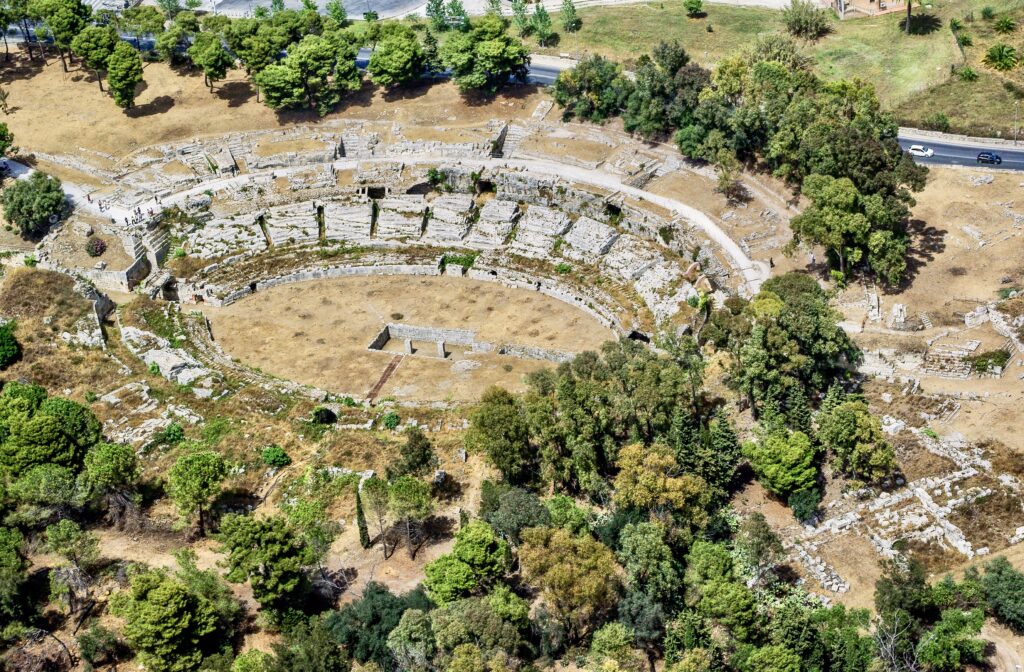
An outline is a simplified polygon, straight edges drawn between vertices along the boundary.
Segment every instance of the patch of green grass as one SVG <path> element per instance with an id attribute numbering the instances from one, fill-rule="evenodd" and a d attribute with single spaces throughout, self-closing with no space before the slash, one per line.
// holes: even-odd
<path id="1" fill-rule="evenodd" d="M 781 12 L 767 9 L 721 5 L 705 5 L 706 16 L 699 18 L 689 18 L 681 2 L 653 3 L 585 8 L 578 10 L 582 21 L 580 30 L 573 34 L 561 34 L 557 43 L 545 48 L 539 47 L 534 36 L 527 37 L 526 41 L 534 52 L 552 54 L 569 53 L 575 56 L 595 53 L 629 63 L 649 52 L 661 40 L 679 40 L 695 60 L 704 65 L 712 65 L 761 33 L 782 30 Z M 709 23 L 714 27 L 712 32 L 706 31 Z"/>
<path id="2" fill-rule="evenodd" d="M 906 35 L 902 30 L 904 17 L 901 13 L 872 18 L 852 19 L 834 23 L 834 33 L 807 47 L 807 52 L 814 58 L 819 74 L 828 79 L 858 78 L 873 82 L 882 105 L 891 106 L 907 99 L 912 94 L 944 81 L 949 77 L 951 64 L 960 64 L 960 55 L 953 36 L 946 25 L 948 21 L 942 15 L 924 10 L 924 14 L 932 14 L 939 26 L 932 33 L 925 35 Z"/>

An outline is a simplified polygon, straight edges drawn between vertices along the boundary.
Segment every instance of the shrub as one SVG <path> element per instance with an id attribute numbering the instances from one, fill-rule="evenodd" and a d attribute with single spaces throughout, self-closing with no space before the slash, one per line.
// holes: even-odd
<path id="1" fill-rule="evenodd" d="M 954 32 L 956 32 L 962 29 L 964 25 L 963 21 L 954 17 L 950 19 L 949 24 L 950 29 Z"/>
<path id="2" fill-rule="evenodd" d="M 1016 22 L 1008 16 L 1002 16 L 996 20 L 993 27 L 996 32 L 1002 34 L 1008 34 L 1015 31 L 1017 26 Z"/>
<path id="3" fill-rule="evenodd" d="M 967 33 L 959 33 L 956 38 L 959 45 L 963 47 L 968 47 L 973 45 L 973 39 L 971 35 Z"/>
<path id="4" fill-rule="evenodd" d="M 978 75 L 976 71 L 969 66 L 964 66 L 966 67 L 961 68 L 958 74 L 961 80 L 967 82 L 973 82 L 978 79 Z"/>
<path id="5" fill-rule="evenodd" d="M 8 322 L 0 326 L 0 369 L 6 368 L 20 357 L 21 350 L 20 346 L 14 335 L 15 322 Z"/>
<path id="6" fill-rule="evenodd" d="M 1002 369 L 1008 362 L 1011 355 L 1007 350 L 1002 349 L 981 353 L 968 359 L 975 371 L 980 373 L 984 373 L 994 369 Z"/>
<path id="7" fill-rule="evenodd" d="M 796 519 L 802 522 L 811 519 L 817 514 L 819 505 L 821 500 L 821 496 L 817 489 L 812 488 L 798 491 L 791 494 L 788 499 L 788 503 Z"/>
<path id="8" fill-rule="evenodd" d="M 1002 43 L 998 43 L 991 46 L 988 50 L 983 60 L 985 64 L 996 70 L 1003 71 L 1009 70 L 1016 66 L 1018 62 L 1018 57 L 1014 47 Z"/>
<path id="9" fill-rule="evenodd" d="M 184 431 L 180 424 L 173 422 L 153 438 L 156 443 L 168 445 L 176 445 L 182 442 L 185 437 Z"/>
<path id="10" fill-rule="evenodd" d="M 793 36 L 811 40 L 818 39 L 831 31 L 831 16 L 830 11 L 819 7 L 810 0 L 791 0 L 790 4 L 783 10 L 783 20 L 787 30 Z"/>
<path id="11" fill-rule="evenodd" d="M 331 409 L 321 406 L 317 406 L 312 413 L 312 423 L 320 425 L 327 425 L 337 423 L 337 416 Z"/>
<path id="12" fill-rule="evenodd" d="M 950 128 L 950 123 L 947 115 L 941 112 L 937 112 L 925 118 L 924 125 L 926 129 L 943 132 L 947 132 Z"/>
<path id="13" fill-rule="evenodd" d="M 990 6 L 986 6 L 981 9 L 981 17 L 985 20 L 992 20 L 995 15 L 995 10 Z"/>
<path id="14" fill-rule="evenodd" d="M 568 274 L 572 272 L 572 266 L 565 262 L 561 262 L 555 266 L 555 271 L 561 275 Z"/>
<path id="15" fill-rule="evenodd" d="M 702 0 L 684 0 L 683 4 L 688 17 L 698 17 L 703 15 L 703 4 Z"/>
<path id="16" fill-rule="evenodd" d="M 107 245 L 105 241 L 99 238 L 92 237 L 86 242 L 85 250 L 90 257 L 99 257 L 106 251 Z"/>
<path id="17" fill-rule="evenodd" d="M 389 411 L 382 416 L 381 420 L 381 424 L 385 429 L 392 430 L 396 429 L 399 425 L 400 419 L 399 415 L 393 411 Z"/>
<path id="18" fill-rule="evenodd" d="M 446 177 L 444 173 L 435 167 L 433 167 L 427 170 L 427 180 L 430 185 L 434 187 L 437 187 L 446 181 Z"/>
<path id="19" fill-rule="evenodd" d="M 267 466 L 281 468 L 288 466 L 292 463 L 290 456 L 279 446 L 275 445 L 270 445 L 263 449 L 261 457 L 263 463 Z"/>

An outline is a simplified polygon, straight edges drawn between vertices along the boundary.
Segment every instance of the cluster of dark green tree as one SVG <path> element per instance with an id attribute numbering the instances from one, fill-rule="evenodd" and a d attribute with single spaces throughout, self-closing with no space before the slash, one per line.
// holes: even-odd
<path id="1" fill-rule="evenodd" d="M 9 224 L 15 226 L 23 237 L 38 237 L 46 233 L 52 224 L 65 216 L 68 210 L 64 192 L 60 180 L 40 171 L 34 171 L 25 179 L 20 179 L 9 182 L 0 195 L 0 202 L 3 206 L 5 218 Z M 15 137 L 6 124 L 0 122 L 0 160 L 19 151 L 14 145 Z M 7 343 L 0 354 L 0 368 L 8 365 L 17 355 L 17 351 L 10 352 L 10 344 L 12 325 L 6 328 L 4 339 Z"/>
<path id="2" fill-rule="evenodd" d="M 712 310 L 699 336 L 700 343 L 728 352 L 732 363 L 729 381 L 753 409 L 759 421 L 754 440 L 744 445 L 744 453 L 759 480 L 769 492 L 789 502 L 799 520 L 805 520 L 815 513 L 820 496 L 820 464 L 827 458 L 834 473 L 857 483 L 875 483 L 892 475 L 897 468 L 893 448 L 885 439 L 879 422 L 860 395 L 844 387 L 848 367 L 860 360 L 860 352 L 838 324 L 842 316 L 830 306 L 830 297 L 809 274 L 791 273 L 768 280 L 750 301 L 733 296 L 722 307 Z"/>
<path id="3" fill-rule="evenodd" d="M 335 108 L 347 93 L 361 88 L 363 78 L 354 61 L 359 47 L 370 46 L 374 51 L 367 69 L 372 83 L 389 88 L 416 83 L 422 78 L 447 68 L 462 90 L 492 93 L 513 79 L 524 80 L 530 54 L 522 42 L 508 35 L 506 22 L 496 12 L 472 22 L 462 9 L 457 31 L 439 48 L 437 39 L 426 25 L 370 20 L 350 24 L 340 0 L 328 1 L 324 16 L 310 0 L 299 10 L 285 9 L 280 2 L 261 8 L 251 17 L 235 19 L 213 13 L 200 17 L 172 0 L 161 2 L 159 7 L 138 5 L 121 11 L 95 11 L 79 0 L 33 0 L 3 3 L 0 16 L 11 22 L 25 21 L 25 30 L 53 41 L 66 68 L 77 56 L 85 67 L 94 71 L 101 91 L 105 73 L 114 102 L 127 109 L 133 106 L 136 87 L 142 80 L 142 38 L 152 38 L 155 55 L 173 65 L 186 65 L 201 71 L 210 90 L 233 68 L 241 66 L 273 109 L 311 109 L 321 117 Z M 132 35 L 134 44 L 121 40 L 121 34 Z M 457 0 L 448 9 L 458 12 Z"/>
<path id="4" fill-rule="evenodd" d="M 0 395 L 0 575 L 0 638 L 15 642 L 27 632 L 48 628 L 39 608 L 47 598 L 29 585 L 27 554 L 28 543 L 58 556 L 61 563 L 49 570 L 49 598 L 64 607 L 67 617 L 78 614 L 92 603 L 92 570 L 99 558 L 98 540 L 83 528 L 104 516 L 113 525 L 131 524 L 136 518 L 138 503 L 138 469 L 134 450 L 126 446 L 104 442 L 99 421 L 85 405 L 60 397 L 51 397 L 38 385 L 6 382 Z"/>
<path id="5" fill-rule="evenodd" d="M 599 122 L 620 115 L 627 130 L 647 138 L 673 137 L 683 155 L 715 164 L 723 192 L 734 197 L 741 189 L 736 177 L 740 164 L 765 167 L 803 193 L 812 204 L 791 221 L 795 245 L 804 242 L 825 246 L 841 280 L 863 268 L 891 285 L 901 282 L 907 269 L 909 207 L 915 203 L 910 193 L 923 189 L 927 169 L 916 164 L 897 144 L 897 123 L 882 110 L 872 86 L 861 81 L 823 81 L 813 73 L 811 62 L 788 36 L 765 35 L 735 55 L 720 61 L 712 72 L 694 63 L 679 43 L 659 45 L 650 56 L 641 57 L 631 80 L 618 64 L 596 56 L 585 59 L 575 68 L 561 73 L 554 87 L 554 98 L 564 109 L 564 116 Z"/>
<path id="6" fill-rule="evenodd" d="M 30 58 L 33 58 L 33 45 L 41 49 L 51 40 L 58 52 L 65 72 L 77 56 L 85 67 L 94 71 L 102 91 L 102 73 L 106 73 L 111 95 L 120 107 L 129 108 L 133 107 L 136 87 L 142 80 L 142 62 L 138 51 L 121 41 L 112 20 L 116 15 L 108 11 L 94 13 L 92 6 L 79 0 L 11 0 L 0 5 L 0 18 L 5 26 L 15 23 L 20 25 L 28 46 Z M 162 16 L 151 6 L 144 11 L 139 9 L 127 10 L 124 14 L 140 17 Z M 162 28 L 162 20 L 150 19 L 152 29 Z"/>

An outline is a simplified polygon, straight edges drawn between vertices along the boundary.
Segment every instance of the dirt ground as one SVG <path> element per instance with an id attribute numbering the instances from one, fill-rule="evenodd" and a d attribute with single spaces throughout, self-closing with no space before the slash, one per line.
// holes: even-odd
<path id="1" fill-rule="evenodd" d="M 75 68 L 64 74 L 58 59 L 51 59 L 45 67 L 22 58 L 12 58 L 11 63 L 0 66 L 0 83 L 8 90 L 12 113 L 4 117 L 24 152 L 75 153 L 84 149 L 87 161 L 98 162 L 94 151 L 118 157 L 144 146 L 236 131 L 287 127 L 297 123 L 317 123 L 316 115 L 308 112 L 275 112 L 256 100 L 255 92 L 241 70 L 233 70 L 209 92 L 199 71 L 173 69 L 162 63 L 144 64 L 144 82 L 138 89 L 135 108 L 126 112 L 116 107 L 108 93 L 100 93 L 91 71 Z M 386 93 L 368 84 L 344 100 L 343 107 L 323 120 L 341 117 L 425 124 L 475 124 L 494 118 L 517 118 L 530 116 L 542 94 L 533 88 L 518 87 L 493 99 L 465 100 L 452 83 L 442 83 L 403 90 L 400 94 Z"/>
<path id="2" fill-rule="evenodd" d="M 214 336 L 229 355 L 267 372 L 340 393 L 361 397 L 367 394 L 403 344 L 392 341 L 387 351 L 367 351 L 367 346 L 388 321 L 421 326 L 476 330 L 478 340 L 497 344 L 510 343 L 577 352 L 596 348 L 614 334 L 583 312 L 539 293 L 507 288 L 497 284 L 450 277 L 417 278 L 398 276 L 332 279 L 285 285 L 255 294 L 225 308 L 203 308 L 211 322 Z M 416 344 L 423 356 L 405 357 L 379 396 L 421 401 L 475 401 L 486 387 L 493 384 L 522 390 L 522 376 L 549 364 L 543 362 L 493 354 L 469 353 L 456 346 L 449 346 L 450 357 L 439 360 L 433 343 Z"/>

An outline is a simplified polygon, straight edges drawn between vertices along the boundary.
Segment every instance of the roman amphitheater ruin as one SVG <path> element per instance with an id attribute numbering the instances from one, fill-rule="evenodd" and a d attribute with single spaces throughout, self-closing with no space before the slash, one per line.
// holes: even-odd
<path id="1" fill-rule="evenodd" d="M 121 242 L 123 264 L 68 267 L 56 252 L 55 233 L 36 252 L 41 267 L 69 271 L 105 292 L 147 292 L 208 313 L 205 336 L 220 339 L 218 311 L 288 284 L 324 281 L 389 276 L 443 277 L 468 283 L 497 283 L 517 293 L 501 300 L 518 302 L 530 292 L 565 304 L 596 336 L 589 341 L 507 334 L 475 336 L 481 325 L 447 324 L 428 315 L 419 323 L 386 315 L 360 337 L 362 353 L 383 353 L 376 375 L 317 382 L 327 389 L 359 399 L 374 399 L 387 381 L 388 370 L 405 356 L 447 359 L 464 371 L 489 357 L 542 362 L 561 361 L 614 335 L 650 340 L 658 330 L 687 328 L 702 295 L 752 294 L 767 275 L 765 264 L 754 262 L 710 217 L 685 203 L 644 190 L 647 181 L 681 167 L 682 159 L 669 148 L 650 148 L 609 131 L 545 122 L 552 103 L 544 101 L 522 120 L 445 128 L 342 119 L 284 130 L 246 132 L 140 149 L 122 160 L 85 154 L 38 157 L 89 175 L 106 185 L 76 200 L 76 211 L 66 229 L 85 237 L 97 229 Z M 611 156 L 594 161 L 557 151 L 560 140 L 599 145 Z M 211 340 L 209 351 L 230 362 L 218 345 Z"/>
<path id="2" fill-rule="evenodd" d="M 788 236 L 784 206 L 735 208 L 717 216 L 650 186 L 666 176 L 697 176 L 702 168 L 686 164 L 674 148 L 641 144 L 614 130 L 549 121 L 550 100 L 516 120 L 445 126 L 405 125 L 388 121 L 336 119 L 309 126 L 237 133 L 139 149 L 123 159 L 85 151 L 36 158 L 87 176 L 100 186 L 87 188 L 64 181 L 77 207 L 69 222 L 43 239 L 34 252 L 38 266 L 72 274 L 97 310 L 63 338 L 87 347 L 104 347 L 100 323 L 114 307 L 104 294 L 140 293 L 168 300 L 164 309 L 185 336 L 183 341 L 121 323 L 121 342 L 151 369 L 205 399 L 231 393 L 227 381 L 309 396 L 337 407 L 341 398 L 358 404 L 393 403 L 444 406 L 475 400 L 490 383 L 514 388 L 526 373 L 617 337 L 650 341 L 660 332 L 699 328 L 701 300 L 753 295 L 770 270 L 750 255 L 781 248 Z M 939 466 L 901 478 L 888 489 L 846 493 L 830 504 L 817 524 L 793 530 L 791 554 L 828 596 L 849 590 L 851 557 L 891 556 L 905 543 L 933 544 L 966 559 L 1024 540 L 1024 528 L 1009 526 L 984 538 L 957 523 L 958 507 L 1006 491 L 1019 498 L 1020 479 L 953 430 L 942 437 L 910 424 L 895 411 L 882 422 L 887 433 L 914 443 Z M 920 416 L 943 429 L 970 398 L 924 394 L 919 377 L 967 378 L 966 357 L 978 347 L 971 329 L 990 328 L 1020 354 L 1020 322 L 984 306 L 963 317 L 964 328 L 946 328 L 924 355 L 869 347 L 861 371 L 889 386 L 882 399 L 932 406 Z M 151 398 L 144 383 L 132 382 L 99 397 L 102 402 L 126 410 L 123 421 L 110 428 L 114 437 L 139 445 L 176 418 L 198 423 L 190 409 Z M 871 289 L 857 306 L 843 306 L 855 332 L 866 328 L 891 335 L 929 327 L 929 318 L 897 303 L 884 309 Z M 98 232 L 121 245 L 116 254 L 74 261 L 61 250 Z"/>

